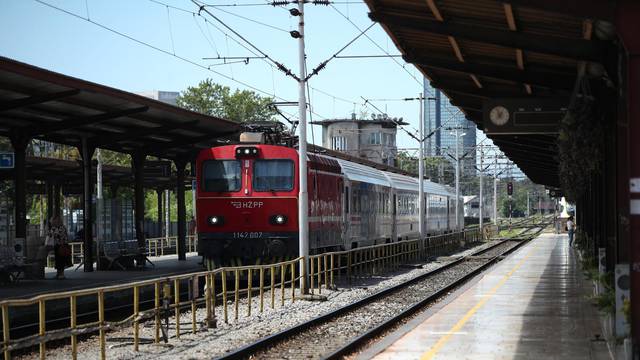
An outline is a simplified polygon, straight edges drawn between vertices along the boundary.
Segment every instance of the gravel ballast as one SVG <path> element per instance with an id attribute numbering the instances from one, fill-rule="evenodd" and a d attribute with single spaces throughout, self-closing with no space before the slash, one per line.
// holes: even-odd
<path id="1" fill-rule="evenodd" d="M 277 288 L 275 309 L 270 308 L 270 291 L 265 290 L 265 305 L 263 314 L 259 312 L 259 299 L 256 293 L 252 299 L 252 316 L 247 315 L 247 298 L 241 299 L 238 320 L 234 320 L 233 297 L 229 298 L 229 324 L 221 321 L 222 307 L 219 303 L 215 310 L 218 321 L 216 329 L 207 329 L 202 326 L 206 313 L 202 307 L 196 311 L 197 331 L 192 334 L 191 325 L 192 312 L 183 312 L 181 316 L 181 335 L 179 339 L 175 338 L 175 318 L 170 318 L 169 343 L 153 344 L 154 332 L 154 323 L 150 321 L 140 325 L 140 347 L 138 353 L 133 350 L 132 326 L 107 332 L 107 358 L 128 359 L 207 359 L 218 357 L 257 340 L 362 299 L 375 293 L 426 273 L 456 259 L 476 252 L 481 249 L 492 246 L 496 242 L 488 242 L 423 264 L 414 268 L 401 268 L 397 271 L 367 278 L 355 279 L 350 286 L 338 283 L 338 290 L 322 289 L 322 295 L 328 299 L 322 302 L 297 300 L 291 303 L 289 288 L 286 293 L 287 298 L 284 306 L 279 306 L 280 292 Z M 376 308 L 354 315 L 352 319 L 337 326 L 328 324 L 320 330 L 320 334 L 301 341 L 306 344 L 305 348 L 318 348 L 320 340 L 328 338 L 335 343 L 345 342 L 372 327 L 377 323 L 400 312 L 419 297 L 424 297 L 482 264 L 481 259 L 448 269 L 403 290 L 403 299 L 379 303 Z M 99 340 L 97 334 L 78 343 L 78 359 L 99 359 Z M 58 345 L 47 350 L 47 359 L 67 359 L 71 357 L 70 345 Z M 39 357 L 37 352 L 20 355 L 15 358 L 30 359 Z M 289 358 L 300 358 L 302 353 L 295 351 Z M 280 353 L 277 358 L 288 358 L 287 354 Z"/>

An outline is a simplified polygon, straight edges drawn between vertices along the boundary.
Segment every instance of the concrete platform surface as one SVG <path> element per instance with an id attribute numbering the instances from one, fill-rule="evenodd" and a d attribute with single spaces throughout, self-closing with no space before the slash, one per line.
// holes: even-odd
<path id="1" fill-rule="evenodd" d="M 543 234 L 520 249 L 471 283 L 460 289 L 448 299 L 418 317 L 360 354 L 359 358 L 390 359 L 605 359 L 610 357 L 606 345 L 601 336 L 600 321 L 596 309 L 589 303 L 588 296 L 592 294 L 592 285 L 584 279 L 575 255 L 568 246 L 567 235 Z"/>
<path id="2" fill-rule="evenodd" d="M 148 258 L 154 263 L 155 268 L 148 264 L 145 270 L 107 271 L 96 271 L 88 273 L 84 272 L 81 267 L 76 271 L 76 265 L 65 270 L 65 280 L 54 280 L 56 269 L 46 268 L 44 280 L 22 280 L 16 284 L 4 285 L 0 287 L 0 300 L 12 298 L 27 298 L 46 293 L 88 288 L 120 284 L 171 275 L 175 275 L 204 270 L 203 266 L 199 264 L 202 258 L 195 253 L 188 253 L 185 261 L 178 261 L 177 255 L 168 255 Z"/>

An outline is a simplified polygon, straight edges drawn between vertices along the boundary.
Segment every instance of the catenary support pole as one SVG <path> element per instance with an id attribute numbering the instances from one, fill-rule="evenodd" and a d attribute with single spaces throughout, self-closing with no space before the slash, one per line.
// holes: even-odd
<path id="1" fill-rule="evenodd" d="M 493 194 L 493 216 L 494 224 L 498 225 L 497 224 L 498 220 L 497 203 L 497 184 L 498 180 L 497 175 L 498 175 L 497 168 L 497 158 L 495 158 L 494 161 L 494 178 L 493 185 L 494 189 Z"/>
<path id="2" fill-rule="evenodd" d="M 100 243 L 104 240 L 104 225 L 105 227 L 103 214 L 104 210 L 103 191 L 102 163 L 101 151 L 98 147 L 96 150 L 97 165 L 96 174 L 97 185 L 96 188 L 96 237 L 97 241 L 96 245 L 99 250 L 100 248 Z M 97 268 L 100 269 L 100 256 L 97 256 Z"/>
<path id="3" fill-rule="evenodd" d="M 456 196 L 455 209 L 455 219 L 456 229 L 460 230 L 459 207 L 459 186 L 460 166 L 459 143 L 459 128 L 455 128 L 456 133 L 455 137 L 456 141 L 456 156 L 455 189 Z"/>
<path id="4" fill-rule="evenodd" d="M 483 190 L 483 181 L 484 171 L 483 158 L 484 156 L 482 147 L 480 146 L 479 148 L 480 152 L 479 171 L 480 169 L 479 188 L 479 227 L 482 235 L 483 223 L 483 219 L 484 215 L 483 210 L 484 205 Z"/>
<path id="5" fill-rule="evenodd" d="M 306 260 L 309 254 L 308 208 L 307 169 L 306 110 L 306 104 L 305 87 L 306 83 L 305 48 L 304 21 L 304 1 L 298 1 L 299 23 L 298 28 L 299 36 L 298 40 L 299 50 L 299 65 L 300 69 L 299 82 L 299 102 L 298 104 L 299 116 L 299 199 L 298 210 L 299 234 L 299 256 L 305 258 L 300 263 L 300 272 L 301 276 L 306 275 Z M 304 294 L 308 292 L 307 283 L 306 278 L 301 280 L 301 290 Z"/>
<path id="6" fill-rule="evenodd" d="M 419 236 L 421 240 L 424 239 L 424 225 L 425 217 L 424 194 L 424 133 L 423 105 L 423 97 L 421 92 L 419 95 L 419 141 L 419 154 L 418 158 L 419 164 L 418 163 L 419 179 L 418 183 L 419 185 L 419 197 L 418 201 L 419 211 Z"/>

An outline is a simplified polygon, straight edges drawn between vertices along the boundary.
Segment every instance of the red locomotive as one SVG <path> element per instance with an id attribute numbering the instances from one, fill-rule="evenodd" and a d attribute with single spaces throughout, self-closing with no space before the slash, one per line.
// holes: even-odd
<path id="1" fill-rule="evenodd" d="M 196 162 L 197 181 L 198 251 L 205 258 L 208 268 L 230 263 L 238 265 L 256 261 L 273 261 L 298 255 L 298 151 L 293 147 L 262 144 L 238 144 L 210 148 L 201 151 Z M 344 249 L 411 238 L 418 236 L 418 183 L 416 178 L 383 171 L 360 164 L 319 154 L 308 154 L 309 232 L 310 252 L 315 253 Z M 426 225 L 428 234 L 450 232 L 455 228 L 455 196 L 448 187 L 425 181 Z"/>

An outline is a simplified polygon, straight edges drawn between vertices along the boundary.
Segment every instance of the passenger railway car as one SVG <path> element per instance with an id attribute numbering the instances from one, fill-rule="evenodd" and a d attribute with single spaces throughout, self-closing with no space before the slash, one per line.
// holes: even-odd
<path id="1" fill-rule="evenodd" d="M 208 266 L 217 266 L 233 259 L 245 264 L 258 260 L 265 261 L 298 256 L 298 153 L 296 149 L 284 146 L 261 144 L 237 144 L 210 148 L 201 151 L 196 162 L 197 191 L 196 195 L 198 240 L 198 252 L 206 258 Z M 368 166 L 319 154 L 308 154 L 309 236 L 311 253 L 340 250 L 418 237 L 418 180 L 404 175 L 382 171 Z M 432 235 L 455 231 L 455 195 L 449 187 L 424 180 L 426 234 Z M 460 220 L 463 207 L 460 200 Z"/>

